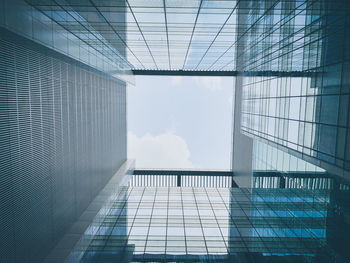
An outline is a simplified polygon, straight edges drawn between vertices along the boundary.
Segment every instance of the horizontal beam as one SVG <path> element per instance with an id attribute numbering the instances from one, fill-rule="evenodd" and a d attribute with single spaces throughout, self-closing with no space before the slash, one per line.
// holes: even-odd
<path id="1" fill-rule="evenodd" d="M 132 71 L 134 75 L 162 76 L 213 76 L 232 77 L 237 76 L 258 77 L 274 77 L 272 76 L 281 77 L 310 77 L 315 76 L 316 72 L 291 71 L 207 71 L 185 70 L 139 70 L 133 69 Z"/>
<path id="2" fill-rule="evenodd" d="M 323 172 L 284 172 L 264 171 L 254 171 L 253 173 L 253 177 L 279 177 L 298 178 L 331 178 L 327 173 Z"/>
<path id="3" fill-rule="evenodd" d="M 231 171 L 216 171 L 208 170 L 210 171 L 202 170 L 151 170 L 135 169 L 134 171 L 134 175 L 155 175 L 172 176 L 176 175 L 197 176 L 233 176 L 233 172 Z"/>

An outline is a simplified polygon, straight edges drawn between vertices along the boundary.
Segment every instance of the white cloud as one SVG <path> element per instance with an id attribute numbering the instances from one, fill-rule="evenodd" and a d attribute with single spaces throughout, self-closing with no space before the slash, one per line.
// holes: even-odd
<path id="1" fill-rule="evenodd" d="M 186 141 L 181 137 L 171 132 L 167 132 L 159 135 L 154 136 L 148 133 L 140 138 L 131 132 L 128 132 L 128 158 L 136 159 L 136 167 L 143 168 L 197 168 L 190 160 L 190 152 Z"/>
<path id="2" fill-rule="evenodd" d="M 222 81 L 220 77 L 196 77 L 195 79 L 196 83 L 200 85 L 202 87 L 213 90 L 220 90 L 222 87 Z"/>

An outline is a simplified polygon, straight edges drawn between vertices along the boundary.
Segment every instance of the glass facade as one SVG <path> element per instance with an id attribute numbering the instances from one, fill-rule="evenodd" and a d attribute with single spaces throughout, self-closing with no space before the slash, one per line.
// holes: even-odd
<path id="1" fill-rule="evenodd" d="M 239 25 L 247 31 L 241 41 L 242 71 L 249 71 L 255 70 L 264 71 L 300 71 L 307 72 L 310 76 L 300 77 L 277 77 L 269 76 L 243 78 L 242 117 L 242 132 L 256 139 L 282 146 L 299 157 L 319 166 L 324 167 L 339 175 L 344 176 L 343 170 L 349 170 L 348 155 L 348 125 L 349 91 L 348 87 L 349 63 L 349 18 L 347 9 L 343 7 L 349 4 L 345 1 L 259 1 L 266 8 L 260 11 L 251 7 L 258 3 L 252 0 L 248 5 L 247 22 L 246 26 Z"/>
<path id="2" fill-rule="evenodd" d="M 0 0 L 0 7 L 0 214 L 0 262 L 42 262 L 47 255 L 84 211 L 95 197 L 125 161 L 127 157 L 126 96 L 126 83 L 116 77 L 122 75 L 116 64 L 116 58 L 109 54 L 103 55 L 73 35 L 21 0 Z"/>
<path id="3" fill-rule="evenodd" d="M 55 246 L 77 241 L 81 232 L 85 231 L 73 250 L 65 247 L 68 262 L 349 262 L 350 228 L 349 224 L 350 136 L 349 91 L 350 81 L 350 5 L 348 0 L 127 0 L 2 0 L 0 7 L 0 262 L 41 262 Z M 179 74 L 222 74 L 235 76 L 234 117 L 232 147 L 232 172 L 219 176 L 201 171 L 160 174 L 155 173 L 134 174 L 126 186 L 119 188 L 121 173 L 111 188 L 113 193 L 105 205 L 97 198 L 96 207 L 102 207 L 92 224 L 85 218 L 93 218 L 95 214 L 86 209 L 127 159 L 126 87 L 138 70 Z M 61 237 L 71 226 L 74 232 L 68 242 Z M 81 216 L 81 224 L 72 225 Z"/>
<path id="4" fill-rule="evenodd" d="M 184 69 L 201 70 L 210 68 L 212 70 L 231 70 L 235 50 L 232 44 L 235 34 L 235 22 L 237 10 L 237 1 L 213 1 L 209 0 L 175 1 L 165 1 L 161 0 L 153 1 L 140 0 L 124 1 L 44 1 L 30 0 L 29 3 L 63 27 L 67 29 L 75 36 L 85 35 L 89 42 L 89 46 L 100 48 L 100 44 L 93 35 L 93 30 L 98 31 L 109 44 L 125 48 L 126 56 L 135 69 Z M 226 56 L 222 55 L 225 51 Z"/>
<path id="5" fill-rule="evenodd" d="M 231 262 L 235 260 L 248 260 L 245 262 L 270 262 L 276 260 L 280 262 L 336 262 L 341 262 L 345 260 L 335 244 L 329 240 L 342 240 L 342 234 L 336 232 L 335 222 L 340 219 L 333 211 L 333 192 L 326 190 L 279 189 L 213 188 L 172 187 L 168 188 L 142 187 L 124 187 L 100 213 L 98 220 L 91 224 L 66 262 L 104 262 L 108 260 L 119 263 L 125 260 L 129 262 L 195 262 L 199 261 L 224 262 Z M 348 192 L 337 193 L 343 198 L 339 206 L 350 200 Z"/>
<path id="6" fill-rule="evenodd" d="M 253 168 L 254 171 L 272 171 L 284 173 L 301 173 L 314 174 L 318 173 L 319 174 L 323 173 L 326 174 L 326 170 L 314 165 L 299 158 L 295 157 L 295 156 L 277 148 L 260 141 L 254 141 L 254 145 Z"/>
<path id="7" fill-rule="evenodd" d="M 0 148 L 0 196 L 1 210 L 0 229 L 1 233 L 0 244 L 0 262 L 22 262 L 27 259 L 31 262 L 41 261 L 45 251 L 49 251 L 71 224 L 86 208 L 94 197 L 103 187 L 126 159 L 126 86 L 123 82 L 53 51 L 45 51 L 35 43 L 27 41 L 23 38 L 14 37 L 10 32 L 0 29 Z"/>
<path id="8" fill-rule="evenodd" d="M 14 0 L 3 0 L 0 4 L 0 26 L 5 28 L 58 52 L 99 70 L 132 83 L 133 79 L 130 72 L 131 64 L 125 59 L 125 47 L 118 45 L 112 45 L 108 43 L 100 32 L 89 25 L 84 16 L 70 7 L 55 9 L 51 7 L 47 9 L 34 8 L 30 3 L 34 1 Z M 35 1 L 38 5 L 40 3 L 46 6 L 54 3 L 54 1 Z M 125 22 L 125 13 L 119 13 L 119 19 Z M 78 31 L 73 29 L 80 25 L 84 30 Z M 120 30 L 123 28 L 119 25 Z"/>

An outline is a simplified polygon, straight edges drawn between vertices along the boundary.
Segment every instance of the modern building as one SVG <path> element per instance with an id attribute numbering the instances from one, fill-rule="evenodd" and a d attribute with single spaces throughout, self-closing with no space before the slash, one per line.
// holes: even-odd
<path id="1" fill-rule="evenodd" d="M 0 262 L 348 262 L 350 257 L 348 246 L 350 239 L 350 103 L 350 0 L 55 0 L 0 0 Z M 234 78 L 234 100 L 232 146 L 232 170 L 226 171 L 146 170 L 134 169 L 134 163 L 127 158 L 126 86 L 134 84 L 134 75 L 227 76 Z"/>

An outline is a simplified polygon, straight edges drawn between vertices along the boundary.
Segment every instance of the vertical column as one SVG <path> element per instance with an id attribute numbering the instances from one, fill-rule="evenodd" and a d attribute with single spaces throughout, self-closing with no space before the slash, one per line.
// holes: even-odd
<path id="1" fill-rule="evenodd" d="M 232 168 L 235 175 L 234 178 L 235 182 L 241 187 L 251 187 L 252 181 L 252 160 L 253 140 L 246 136 L 241 133 L 241 120 L 242 96 L 243 76 L 237 76 L 235 80 L 234 89 L 234 101 L 233 124 L 233 133 Z M 243 66 L 243 54 L 246 44 L 245 28 L 248 22 L 247 20 L 248 16 L 244 14 L 241 8 L 239 8 L 237 18 L 237 32 L 243 32 L 237 35 L 236 62 L 238 72 L 244 70 Z M 238 5 L 248 4 L 244 2 Z"/>

